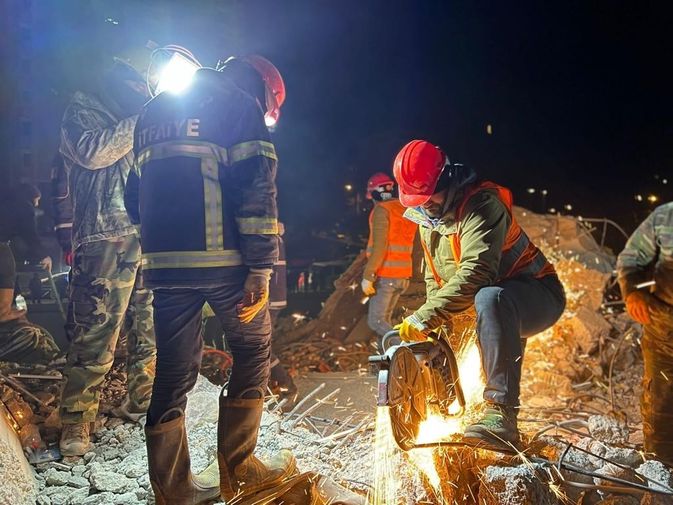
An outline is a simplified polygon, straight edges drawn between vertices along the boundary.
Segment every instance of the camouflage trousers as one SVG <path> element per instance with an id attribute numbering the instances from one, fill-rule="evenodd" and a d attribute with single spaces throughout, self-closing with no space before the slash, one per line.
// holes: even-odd
<path id="1" fill-rule="evenodd" d="M 641 344 L 644 362 L 643 392 L 641 399 L 641 411 L 643 419 L 643 429 L 645 450 L 656 454 L 657 458 L 666 463 L 673 466 L 673 308 L 651 308 L 651 315 L 652 323 L 645 326 Z"/>
<path id="2" fill-rule="evenodd" d="M 106 374 L 113 364 L 115 350 L 124 321 L 130 317 L 133 323 L 128 335 L 128 355 L 127 362 L 130 409 L 134 411 L 144 411 L 148 408 L 155 372 L 156 351 L 153 322 L 152 293 L 143 287 L 140 269 L 141 250 L 138 237 L 133 234 L 123 237 L 84 244 L 75 251 L 73 264 L 70 297 L 72 313 L 72 339 L 64 372 L 65 382 L 62 394 L 60 414 L 63 423 L 68 424 L 95 421 L 98 409 L 101 389 Z"/>
<path id="3" fill-rule="evenodd" d="M 31 323 L 23 317 L 15 320 L 0 323 L 0 361 L 7 361 L 25 363 L 37 363 L 46 364 L 56 358 L 60 351 L 51 334 L 45 329 L 40 326 Z"/>

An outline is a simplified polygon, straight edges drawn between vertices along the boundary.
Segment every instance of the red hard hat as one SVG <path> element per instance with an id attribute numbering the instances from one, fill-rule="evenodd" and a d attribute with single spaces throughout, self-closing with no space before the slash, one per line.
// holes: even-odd
<path id="1" fill-rule="evenodd" d="M 393 172 L 399 187 L 399 200 L 405 207 L 415 207 L 426 203 L 434 193 L 441 174 L 445 166 L 446 157 L 440 148 L 426 141 L 420 140 L 413 140 L 404 146 L 397 155 L 394 163 Z"/>
<path id="2" fill-rule="evenodd" d="M 260 75 L 265 83 L 266 93 L 266 109 L 265 120 L 268 126 L 273 126 L 279 118 L 280 114 L 280 108 L 285 100 L 286 96 L 286 92 L 283 79 L 279 71 L 270 61 L 263 57 L 258 55 L 248 55 L 241 59 L 252 66 Z"/>
<path id="3" fill-rule="evenodd" d="M 367 183 L 367 197 L 371 199 L 371 192 L 381 186 L 390 185 L 394 185 L 395 183 L 393 179 L 388 175 L 381 172 L 377 172 L 370 177 Z"/>

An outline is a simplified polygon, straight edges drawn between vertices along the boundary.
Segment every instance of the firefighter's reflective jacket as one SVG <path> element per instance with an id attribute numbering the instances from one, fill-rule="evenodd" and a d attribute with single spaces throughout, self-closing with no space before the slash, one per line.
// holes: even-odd
<path id="1" fill-rule="evenodd" d="M 189 89 L 183 94 L 162 93 L 147 104 L 138 121 L 134 136 L 135 165 L 126 187 L 126 205 L 132 221 L 141 225 L 143 276 L 149 287 L 214 285 L 246 267 L 271 268 L 278 256 L 277 236 L 278 232 L 275 177 L 277 158 L 258 102 L 220 73 L 210 69 L 202 69 L 197 72 Z"/>

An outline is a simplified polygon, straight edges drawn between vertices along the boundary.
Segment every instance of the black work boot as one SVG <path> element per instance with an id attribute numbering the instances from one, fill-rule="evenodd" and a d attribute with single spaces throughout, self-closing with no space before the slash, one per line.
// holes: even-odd
<path id="1" fill-rule="evenodd" d="M 171 409 L 163 415 L 162 419 L 172 412 L 178 412 L 178 417 L 169 421 L 150 426 L 145 426 L 145 431 L 149 471 L 149 477 L 157 505 L 203 505 L 213 503 L 218 500 L 220 493 L 218 482 L 217 460 L 199 475 L 193 475 L 191 471 L 189 451 L 185 427 L 185 417 L 181 409 Z"/>
<path id="2" fill-rule="evenodd" d="M 296 460 L 290 451 L 282 450 L 271 461 L 263 462 L 254 456 L 263 408 L 263 398 L 255 399 L 221 397 L 218 424 L 218 457 L 220 472 L 220 489 L 222 499 L 228 504 L 240 503 L 244 499 L 272 487 L 281 485 L 296 472 Z"/>
<path id="3" fill-rule="evenodd" d="M 518 447 L 520 441 L 520 437 L 517 425 L 518 408 L 505 406 L 492 403 L 488 403 L 486 408 L 480 420 L 468 426 L 465 431 L 463 436 L 463 440 L 473 443 L 478 447 L 511 450 Z"/>

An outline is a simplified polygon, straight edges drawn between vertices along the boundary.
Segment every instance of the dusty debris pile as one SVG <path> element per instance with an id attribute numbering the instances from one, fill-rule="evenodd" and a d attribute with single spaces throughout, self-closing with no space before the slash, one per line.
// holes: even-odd
<path id="1" fill-rule="evenodd" d="M 94 433 L 95 447 L 82 458 L 67 458 L 62 461 L 37 465 L 37 482 L 39 489 L 37 501 L 38 505 L 137 505 L 154 502 L 147 471 L 147 459 L 143 431 L 141 426 L 114 418 L 101 418 Z M 262 420 L 258 453 L 270 455 L 282 448 L 290 448 L 297 457 L 300 469 L 319 473 L 366 493 L 367 485 L 362 482 L 371 471 L 371 460 L 359 457 L 357 464 L 349 464 L 356 454 L 366 454 L 371 446 L 371 437 L 364 431 L 342 443 L 342 437 L 321 436 L 293 423 L 291 417 L 283 418 L 267 409 Z M 190 394 L 186 421 L 193 469 L 198 473 L 216 458 L 216 441 L 217 407 L 220 388 L 200 377 L 197 386 Z M 353 494 L 340 487 L 337 491 L 343 494 Z"/>
<path id="2" fill-rule="evenodd" d="M 613 258 L 595 243 L 584 224 L 573 218 L 535 215 L 518 209 L 520 222 L 555 265 L 567 291 L 567 311 L 552 329 L 529 339 L 525 352 L 520 425 L 527 447 L 523 454 L 508 456 L 474 449 L 424 449 L 403 454 L 390 439 L 385 442 L 385 427 L 376 418 L 375 394 L 366 389 L 372 385 L 366 358 L 376 352 L 376 343 L 366 328 L 366 306 L 358 285 L 365 259 L 359 256 L 340 280 L 317 320 L 305 321 L 299 315 L 281 320 L 276 347 L 279 354 L 300 381 L 330 376 L 334 381 L 307 389 L 291 413 L 282 414 L 274 399 L 269 399 L 262 423 L 258 451 L 266 455 L 285 447 L 294 451 L 301 469 L 325 475 L 376 505 L 461 504 L 505 505 L 544 504 L 673 504 L 672 498 L 655 492 L 673 488 L 673 473 L 662 464 L 645 458 L 641 450 L 641 421 L 638 406 L 642 361 L 639 348 L 640 328 L 623 315 L 619 304 L 604 302 L 604 293 L 610 285 Z M 94 431 L 95 449 L 84 457 L 37 465 L 38 504 L 129 504 L 154 503 L 148 479 L 144 440 L 141 426 L 102 416 Z M 202 378 L 191 395 L 187 417 L 193 468 L 199 471 L 215 458 L 218 388 Z M 123 364 L 112 369 L 105 384 L 103 414 L 125 395 Z M 396 319 L 421 305 L 425 296 L 423 282 L 416 278 L 396 309 Z M 338 381 L 350 380 L 361 393 L 353 400 Z M 42 430 L 46 440 L 59 434 L 52 417 Z"/>

